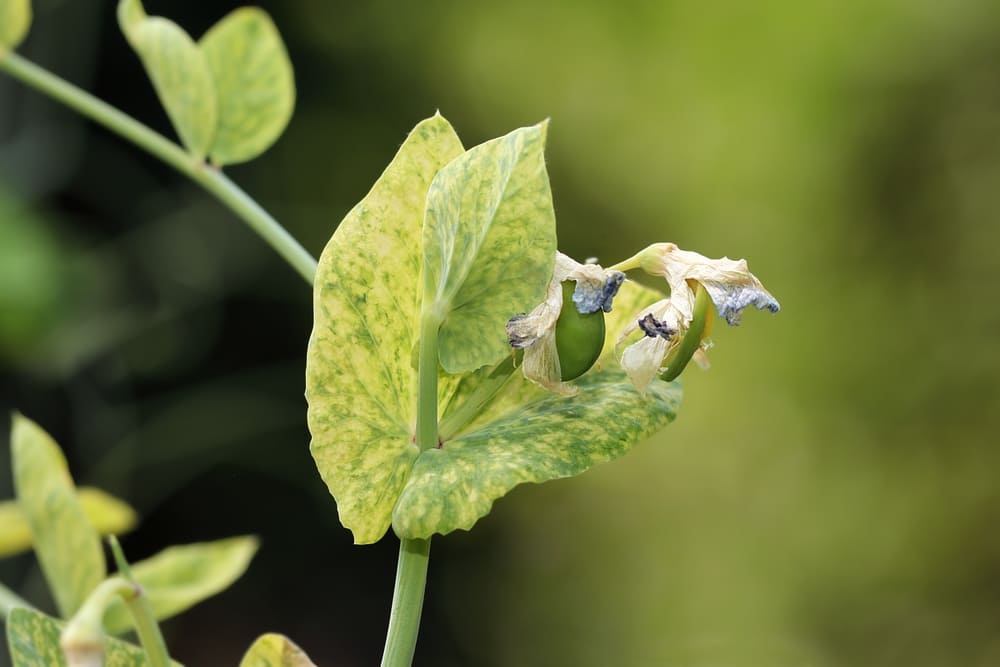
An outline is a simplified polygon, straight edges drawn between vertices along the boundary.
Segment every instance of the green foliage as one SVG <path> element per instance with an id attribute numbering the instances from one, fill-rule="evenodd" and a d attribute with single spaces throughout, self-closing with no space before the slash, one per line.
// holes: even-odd
<path id="1" fill-rule="evenodd" d="M 320 473 L 337 502 L 341 522 L 352 531 L 358 544 L 377 541 L 390 526 L 393 508 L 417 454 L 411 432 L 415 419 L 415 372 L 411 364 L 419 311 L 422 226 L 426 194 L 436 173 L 464 150 L 456 134 L 444 117 L 436 116 L 417 124 L 368 195 L 349 212 L 320 256 L 315 285 L 314 327 L 309 343 L 306 365 L 306 394 L 309 404 L 308 419 L 312 436 L 311 451 Z"/>
<path id="2" fill-rule="evenodd" d="M 266 150 L 282 133 L 291 117 L 295 100 L 295 93 L 292 67 L 280 35 L 270 17 L 260 9 L 247 7 L 235 10 L 210 29 L 199 42 L 215 85 L 218 108 L 218 120 L 209 156 L 215 164 L 230 164 L 250 160 Z"/>
<path id="3" fill-rule="evenodd" d="M 221 165 L 250 160 L 264 151 L 280 136 L 292 114 L 295 96 L 292 68 L 280 36 L 272 21 L 261 9 L 249 8 L 237 9 L 215 24 L 197 44 L 179 25 L 165 18 L 147 16 L 139 0 L 121 0 L 118 6 L 118 20 L 123 33 L 139 56 L 183 144 L 198 161 L 210 155 L 214 164 Z"/>
<path id="4" fill-rule="evenodd" d="M 255 537 L 247 536 L 202 543 L 171 547 L 148 559 L 131 565 L 132 577 L 140 584 L 149 601 L 155 618 L 159 620 L 169 618 L 226 589 L 245 572 L 259 545 Z M 109 633 L 118 634 L 132 628 L 132 619 L 122 600 L 117 600 L 108 609 L 104 619 L 105 627 Z"/>
<path id="5" fill-rule="evenodd" d="M 301 649 L 285 636 L 273 633 L 268 633 L 256 639 L 242 659 L 239 667 L 315 667 L 315 665 Z"/>
<path id="6" fill-rule="evenodd" d="M 16 48 L 23 40 L 27 33 L 32 19 L 32 12 L 30 0 L 0 0 L 0 58 L 4 50 Z"/>
<path id="7" fill-rule="evenodd" d="M 58 621 L 39 612 L 22 608 L 12 610 L 6 621 L 8 645 L 13 667 L 65 667 L 67 663 L 60 646 L 61 627 Z M 146 667 L 148 663 L 144 652 L 136 646 L 107 636 L 104 640 L 104 667 Z M 176 667 L 180 667 L 177 663 L 173 663 Z"/>
<path id="8" fill-rule="evenodd" d="M 613 365 L 613 352 L 609 343 L 601 356 L 604 368 L 584 375 L 575 385 L 581 390 L 577 396 L 567 397 L 543 391 L 516 374 L 478 419 L 440 448 L 421 451 L 393 514 L 393 529 L 404 538 L 425 538 L 433 534 L 469 528 L 490 511 L 493 502 L 521 483 L 540 482 L 577 475 L 596 464 L 617 458 L 673 420 L 682 397 L 679 383 L 654 383 L 646 397 L 640 397 L 623 371 Z M 608 316 L 609 340 L 615 339 L 637 307 L 660 294 L 627 282 L 617 297 L 615 310 Z M 469 395 L 475 386 L 461 387 L 459 394 Z M 461 403 L 462 395 L 452 398 L 453 403 Z"/>
<path id="9" fill-rule="evenodd" d="M 19 414 L 14 414 L 11 437 L 12 463 L 17 501 L 31 530 L 35 551 L 62 617 L 71 617 L 91 591 L 106 575 L 105 563 L 98 534 L 88 520 L 80 503 L 63 454 L 53 439 L 36 424 Z"/>
<path id="10" fill-rule="evenodd" d="M 217 106 L 213 81 L 204 55 L 197 45 L 185 31 L 173 22 L 161 17 L 148 17 L 139 0 L 122 0 L 118 7 L 119 24 L 128 41 L 140 57 L 161 101 L 183 144 L 198 160 L 202 159 L 210 149 L 217 121 Z"/>
<path id="11" fill-rule="evenodd" d="M 77 493 L 77 499 L 87 519 L 100 535 L 121 534 L 128 532 L 134 527 L 138 519 L 134 510 L 125 502 L 95 488 L 81 487 Z M 0 502 L 0 557 L 16 554 L 31 548 L 32 544 L 31 529 L 25 516 L 16 501 Z"/>
<path id="12" fill-rule="evenodd" d="M 486 405 L 470 429 L 457 422 L 440 447 L 417 451 L 414 431 L 418 373 L 412 360 L 419 324 L 416 287 L 423 273 L 424 301 L 420 317 L 441 322 L 439 402 L 444 419 L 463 412 L 463 405 L 483 382 L 497 383 L 489 366 L 511 356 L 504 325 L 512 315 L 532 309 L 543 297 L 551 277 L 555 254 L 554 220 L 543 152 L 545 125 L 521 129 L 453 157 L 462 148 L 448 123 L 438 116 L 418 124 L 368 196 L 345 218 L 321 256 L 315 294 L 315 324 L 307 359 L 307 393 L 313 453 L 322 476 L 338 502 L 341 519 L 360 544 L 379 540 L 390 524 L 401 537 L 416 538 L 468 528 L 514 485 L 576 475 L 594 464 L 618 456 L 672 420 L 680 396 L 677 385 L 660 385 L 644 400 L 620 372 L 608 370 L 583 378 L 579 397 L 548 395 L 516 373 Z M 628 285 L 620 297 L 620 311 L 630 316 L 640 306 L 661 298 L 658 293 Z M 624 316 L 611 316 L 610 337 L 615 338 L 625 324 Z"/>
<path id="13" fill-rule="evenodd" d="M 553 268 L 556 248 L 555 219 L 544 158 L 544 150 L 547 122 L 535 127 L 523 128 L 474 148 L 444 167 L 435 177 L 428 192 L 424 233 L 424 312 L 430 312 L 441 323 L 439 338 L 441 366 L 454 375 L 497 363 L 511 353 L 504 325 L 512 315 L 530 310 L 543 299 Z"/>

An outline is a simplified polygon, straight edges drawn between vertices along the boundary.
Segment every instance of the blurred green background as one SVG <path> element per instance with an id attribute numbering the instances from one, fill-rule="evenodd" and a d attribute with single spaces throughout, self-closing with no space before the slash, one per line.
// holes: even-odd
<path id="1" fill-rule="evenodd" d="M 613 262 L 654 241 L 672 241 L 711 256 L 743 257 L 783 305 L 779 317 L 749 313 L 741 329 L 716 329 L 711 371 L 685 373 L 685 400 L 676 424 L 623 459 L 575 479 L 516 490 L 471 532 L 435 539 L 418 665 L 931 666 L 1000 664 L 1000 256 L 1000 5 L 993 0 L 704 3 L 687 0 L 648 2 L 312 2 L 263 2 L 283 33 L 296 69 L 299 100 L 289 131 L 262 159 L 228 171 L 316 255 L 346 211 L 364 195 L 413 124 L 440 108 L 468 146 L 551 116 L 548 156 L 563 251 Z M 175 656 L 190 665 L 232 664 L 263 630 L 287 632 L 321 665 L 375 665 L 381 652 L 397 547 L 392 537 L 373 547 L 353 547 L 308 456 L 302 381 L 312 295 L 299 278 L 226 210 L 153 159 L 8 79 L 0 76 L 0 409 L 16 407 L 45 426 L 65 445 L 76 478 L 130 499 L 146 520 L 123 544 L 134 560 L 176 543 L 254 531 L 265 545 L 248 573 L 233 589 L 165 625 Z M 35 0 L 36 19 L 23 53 L 161 130 L 171 132 L 146 78 L 116 28 L 111 0 Z M 149 13 L 167 14 L 198 36 L 235 3 L 147 1 Z M 28 557 L 0 562 L 0 578 L 34 600 L 45 600 L 39 574 Z M 10 495 L 9 464 L 1 458 L 0 491 Z"/>

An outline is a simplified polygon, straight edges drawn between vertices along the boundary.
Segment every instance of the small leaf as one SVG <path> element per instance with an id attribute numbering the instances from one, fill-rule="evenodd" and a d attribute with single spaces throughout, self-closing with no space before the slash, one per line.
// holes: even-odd
<path id="1" fill-rule="evenodd" d="M 172 21 L 161 17 L 150 17 L 146 15 L 140 0 L 120 0 L 118 7 L 118 20 L 122 31 L 140 58 L 169 117 L 183 144 L 196 159 L 203 159 L 211 146 L 216 127 L 217 113 L 215 87 L 204 54 L 185 31 Z"/>
<path id="2" fill-rule="evenodd" d="M 438 115 L 417 124 L 368 195 L 348 213 L 320 257 L 315 284 L 315 321 L 307 352 L 306 381 L 309 426 L 312 434 L 311 451 L 321 475 L 337 502 L 341 522 L 354 533 L 356 543 L 371 543 L 381 538 L 391 524 L 391 512 L 418 452 L 413 440 L 416 397 L 416 373 L 411 362 L 418 331 L 422 229 L 427 189 L 438 170 L 462 152 L 462 145 L 448 122 Z"/>
<path id="3" fill-rule="evenodd" d="M 0 504 L 0 558 L 16 554 L 31 548 L 32 538 L 29 526 L 26 519 L 15 501 L 6 501 Z"/>
<path id="4" fill-rule="evenodd" d="M 425 309 L 432 309 L 442 320 L 439 336 L 440 362 L 448 373 L 461 373 L 496 364 L 511 353 L 505 326 L 511 316 L 529 311 L 543 299 L 553 270 L 556 248 L 555 218 L 544 158 L 546 123 L 522 129 L 472 148 L 437 173 L 428 193 L 424 233 Z"/>
<path id="5" fill-rule="evenodd" d="M 315 665 L 301 649 L 285 636 L 273 633 L 269 633 L 261 636 L 253 643 L 242 659 L 239 667 L 315 667 Z"/>
<path id="6" fill-rule="evenodd" d="M 88 520 L 100 535 L 121 534 L 128 532 L 135 526 L 138 517 L 133 509 L 126 503 L 96 488 L 82 487 L 78 491 L 78 500 Z M 16 501 L 0 501 L 0 557 L 8 556 L 30 549 L 32 545 L 30 528 L 24 515 Z"/>
<path id="7" fill-rule="evenodd" d="M 234 11 L 220 21 L 201 38 L 200 45 L 215 84 L 218 114 L 216 130 L 210 151 L 212 161 L 219 165 L 243 162 L 258 156 L 277 140 L 290 120 L 295 103 L 295 91 L 292 67 L 280 35 L 270 17 L 259 8 L 244 7 Z"/>
<path id="8" fill-rule="evenodd" d="M 625 373 L 612 361 L 610 342 L 602 356 L 604 368 L 592 370 L 574 382 L 581 392 L 572 398 L 537 390 L 517 374 L 481 416 L 462 433 L 444 443 L 442 447 L 420 453 L 393 514 L 393 529 L 402 538 L 422 538 L 459 529 L 470 529 L 477 520 L 489 512 L 494 502 L 522 482 L 541 482 L 580 474 L 594 465 L 618 457 L 674 420 L 681 396 L 679 383 L 656 383 L 645 398 L 636 391 Z M 616 299 L 614 311 L 608 318 L 609 340 L 614 340 L 632 315 L 645 305 L 661 298 L 659 294 L 626 282 Z M 472 388 L 461 387 L 453 400 L 460 401 Z"/>
<path id="9" fill-rule="evenodd" d="M 23 608 L 17 608 L 12 610 L 6 621 L 7 625 L 7 640 L 13 667 L 66 667 L 66 661 L 60 646 L 61 623 L 41 613 Z M 147 667 L 148 662 L 144 651 L 135 645 L 106 636 L 104 643 L 104 667 Z M 178 663 L 171 661 L 175 667 L 181 667 Z"/>
<path id="10" fill-rule="evenodd" d="M 79 500 L 63 454 L 51 437 L 36 424 L 19 414 L 14 414 L 11 438 L 14 483 L 18 503 L 30 527 L 37 556 L 61 615 L 68 618 L 76 611 L 89 594 L 106 576 L 105 562 L 98 534 L 88 521 Z"/>
<path id="11" fill-rule="evenodd" d="M 138 521 L 138 517 L 134 509 L 125 502 L 99 489 L 90 487 L 81 487 L 78 491 L 78 498 L 89 521 L 100 535 L 122 535 L 133 529 Z"/>
<path id="12" fill-rule="evenodd" d="M 16 48 L 26 36 L 32 20 L 32 12 L 30 0 L 0 0 L 0 58 L 3 50 Z"/>
<path id="13" fill-rule="evenodd" d="M 245 572 L 259 545 L 256 537 L 246 536 L 210 542 L 171 547 L 148 559 L 131 565 L 132 575 L 148 597 L 155 617 L 160 620 L 171 617 L 226 589 Z M 119 600 L 109 607 L 104 620 L 107 631 L 112 634 L 118 634 L 132 628 L 132 620 L 124 604 Z"/>

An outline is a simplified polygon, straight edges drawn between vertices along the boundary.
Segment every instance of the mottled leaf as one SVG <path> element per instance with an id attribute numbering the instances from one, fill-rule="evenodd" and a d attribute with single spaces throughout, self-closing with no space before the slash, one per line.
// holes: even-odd
<path id="1" fill-rule="evenodd" d="M 76 611 L 95 586 L 103 580 L 106 574 L 105 563 L 98 533 L 88 521 L 79 500 L 63 454 L 51 437 L 36 424 L 19 414 L 14 414 L 11 438 L 13 475 L 17 501 L 31 530 L 35 552 L 61 615 L 68 618 Z"/>
<path id="2" fill-rule="evenodd" d="M 529 311 L 543 299 L 553 269 L 556 247 L 555 221 L 544 157 L 546 122 L 481 144 L 458 157 L 435 176 L 427 196 L 427 207 L 423 237 L 424 249 L 425 310 L 429 310 L 442 320 L 439 336 L 439 355 L 442 367 L 449 373 L 463 373 L 497 363 L 511 353 L 504 325 L 512 315 Z"/>
<path id="3" fill-rule="evenodd" d="M 137 514 L 128 504 L 96 488 L 82 487 L 77 492 L 78 500 L 88 520 L 101 535 L 122 534 L 132 529 L 137 521 Z M 16 501 L 0 502 L 0 558 L 11 555 L 30 549 L 32 545 L 31 533 L 27 520 Z"/>
<path id="4" fill-rule="evenodd" d="M 148 559 L 131 565 L 132 575 L 141 586 L 148 598 L 156 619 L 169 618 L 226 589 L 245 572 L 259 545 L 256 537 L 246 536 L 210 542 L 171 547 Z M 104 618 L 105 627 L 109 633 L 116 634 L 132 628 L 132 620 L 124 603 L 119 600 L 110 606 Z"/>
<path id="5" fill-rule="evenodd" d="M 239 667 L 315 667 L 315 665 L 301 649 L 285 636 L 273 633 L 268 633 L 258 638 L 251 646 L 241 661 Z"/>
<path id="6" fill-rule="evenodd" d="M 30 0 L 0 0 L 0 58 L 4 50 L 16 48 L 22 42 L 28 31 L 32 18 L 32 12 Z"/>
<path id="7" fill-rule="evenodd" d="M 67 663 L 59 644 L 62 624 L 54 619 L 38 612 L 22 608 L 11 610 L 7 620 L 7 640 L 13 667 L 65 667 Z M 106 636 L 104 643 L 104 667 L 147 667 L 148 662 L 142 649 L 132 644 Z M 173 666 L 180 667 L 179 663 L 171 661 Z"/>
<path id="8" fill-rule="evenodd" d="M 203 159 L 211 146 L 216 127 L 217 107 L 215 88 L 205 56 L 188 34 L 175 23 L 162 17 L 150 17 L 146 15 L 140 0 L 120 0 L 118 7 L 119 25 L 130 44 L 139 56 L 168 115 L 183 144 L 196 159 Z"/>
<path id="9" fill-rule="evenodd" d="M 580 474 L 595 464 L 617 458 L 673 420 L 681 397 L 680 383 L 654 383 L 646 397 L 640 395 L 612 358 L 612 342 L 638 308 L 661 298 L 659 294 L 627 282 L 616 300 L 614 312 L 608 318 L 609 341 L 600 365 L 573 383 L 581 389 L 577 396 L 567 397 L 538 390 L 517 374 L 477 420 L 438 449 L 426 450 L 419 455 L 393 514 L 393 529 L 403 538 L 425 538 L 434 533 L 447 533 L 457 529 L 470 529 L 477 520 L 489 512 L 494 501 L 522 482 L 541 482 Z M 460 401 L 471 389 L 460 388 L 453 401 Z"/>
<path id="10" fill-rule="evenodd" d="M 321 475 L 337 502 L 341 522 L 353 532 L 356 543 L 370 543 L 379 539 L 389 527 L 394 506 L 418 451 L 413 441 L 416 395 L 416 372 L 412 364 L 419 319 L 422 226 L 427 191 L 436 172 L 462 152 L 462 145 L 447 120 L 437 115 L 418 124 L 367 196 L 349 212 L 320 256 L 314 290 L 314 328 L 309 342 L 306 367 L 306 392 L 312 453 Z"/>
<path id="11" fill-rule="evenodd" d="M 212 161 L 217 165 L 237 163 L 252 159 L 266 150 L 283 132 L 292 114 L 295 98 L 295 91 L 292 67 L 278 30 L 268 15 L 258 8 L 244 7 L 234 11 L 220 21 L 201 38 L 200 44 L 215 85 L 217 105 L 217 125 L 209 153 Z"/>

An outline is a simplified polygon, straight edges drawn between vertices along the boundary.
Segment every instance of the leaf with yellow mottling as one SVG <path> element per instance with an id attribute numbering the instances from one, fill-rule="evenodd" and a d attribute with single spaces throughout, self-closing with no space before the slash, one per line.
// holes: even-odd
<path id="1" fill-rule="evenodd" d="M 439 356 L 443 369 L 449 373 L 464 373 L 497 363 L 510 354 L 505 325 L 512 316 L 532 310 L 544 297 L 553 268 L 556 249 L 555 219 L 544 156 L 547 122 L 518 130 L 470 149 L 445 167 L 435 177 L 429 191 L 423 237 L 424 253 L 424 309 L 440 321 Z"/>
<path id="2" fill-rule="evenodd" d="M 618 457 L 674 420 L 681 396 L 680 383 L 655 383 L 645 398 L 637 392 L 624 372 L 613 362 L 611 347 L 618 334 L 640 308 L 661 298 L 659 294 L 628 282 L 623 287 L 608 318 L 608 343 L 599 368 L 591 370 L 574 383 L 581 390 L 577 396 L 568 397 L 541 391 L 517 373 L 477 419 L 438 448 L 420 453 L 393 514 L 393 529 L 403 538 L 422 538 L 459 529 L 469 530 L 476 521 L 490 511 L 493 502 L 521 483 L 540 482 L 577 475 L 598 464 Z M 459 401 L 475 387 L 460 388 L 453 400 Z"/>
<path id="3" fill-rule="evenodd" d="M 307 351 L 306 386 L 309 425 L 312 436 L 311 450 L 321 476 L 336 499 L 341 522 L 353 532 L 356 543 L 371 543 L 381 538 L 391 523 L 392 510 L 418 452 L 413 441 L 416 397 L 416 374 L 412 361 L 418 326 L 420 296 L 421 244 L 426 195 L 435 174 L 464 150 L 450 123 L 438 115 L 417 124 L 368 195 L 346 215 L 320 257 L 314 289 L 314 326 Z"/>
<path id="4" fill-rule="evenodd" d="M 65 667 L 67 663 L 60 646 L 61 624 L 57 620 L 38 612 L 24 608 L 15 608 L 6 619 L 8 646 L 13 667 Z M 148 662 L 144 651 L 135 645 L 106 636 L 104 640 L 104 667 L 148 667 Z M 173 667 L 182 667 L 178 662 L 171 661 Z"/>
<path id="5" fill-rule="evenodd" d="M 263 11 L 254 7 L 244 7 L 235 10 L 221 20 L 202 37 L 199 43 L 214 81 L 217 103 L 217 125 L 209 153 L 213 164 L 222 165 L 247 161 L 264 152 L 282 133 L 291 117 L 295 99 L 295 91 L 292 67 L 280 35 L 271 18 Z"/>
<path id="6" fill-rule="evenodd" d="M 78 500 L 89 522 L 102 535 L 120 535 L 129 531 L 135 526 L 138 518 L 134 510 L 126 503 L 98 489 L 89 487 L 80 487 L 77 492 Z M 30 549 L 32 545 L 31 533 L 27 520 L 16 501 L 5 501 L 0 504 L 0 557 L 8 556 Z"/>
<path id="7" fill-rule="evenodd" d="M 239 667 L 316 667 L 309 658 L 298 646 L 285 636 L 274 633 L 268 633 L 258 638 L 251 646 L 241 661 Z"/>
<path id="8" fill-rule="evenodd" d="M 19 414 L 14 414 L 11 433 L 12 465 L 17 502 L 25 517 L 32 533 L 34 549 L 61 615 L 66 618 L 72 616 L 90 593 L 105 578 L 106 566 L 98 533 L 89 522 L 80 503 L 63 454 L 52 438 L 35 423 Z"/>

